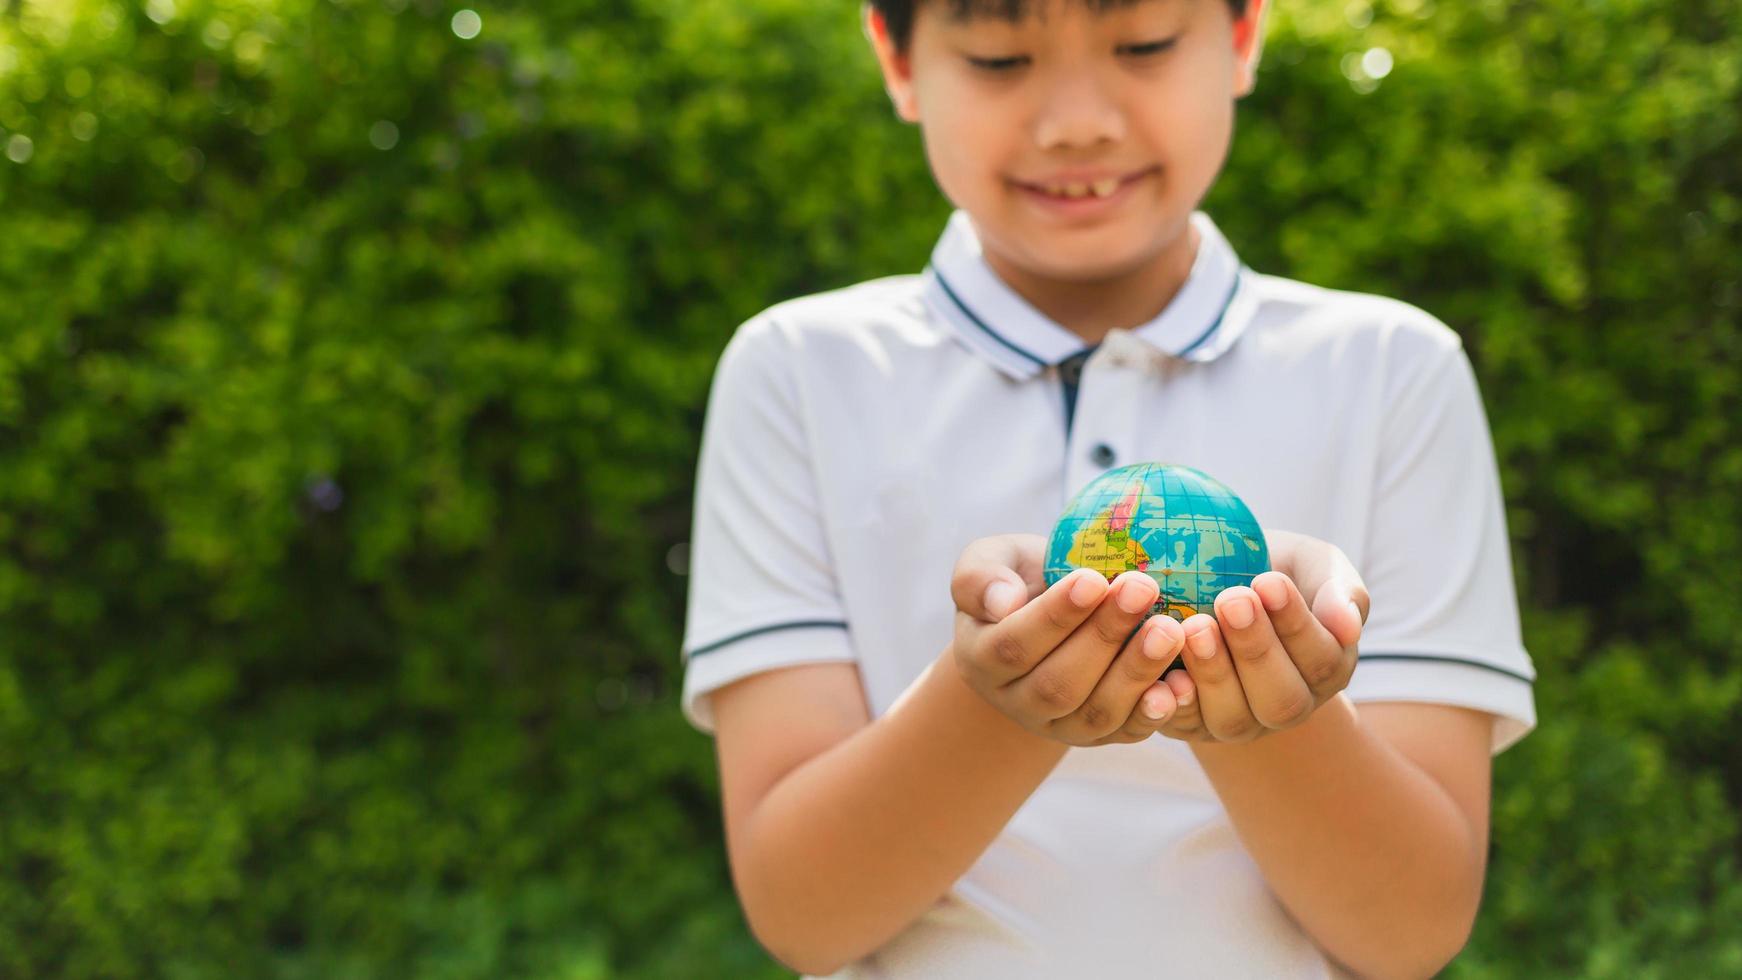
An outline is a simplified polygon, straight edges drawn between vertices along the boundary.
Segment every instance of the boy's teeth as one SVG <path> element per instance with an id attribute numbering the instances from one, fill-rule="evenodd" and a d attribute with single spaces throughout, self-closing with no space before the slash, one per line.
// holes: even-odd
<path id="1" fill-rule="evenodd" d="M 1108 178 L 1091 184 L 1078 183 L 1054 184 L 1046 185 L 1043 189 L 1050 195 L 1075 199 L 1092 195 L 1103 198 L 1110 196 L 1117 189 L 1120 182 L 1118 178 Z"/>

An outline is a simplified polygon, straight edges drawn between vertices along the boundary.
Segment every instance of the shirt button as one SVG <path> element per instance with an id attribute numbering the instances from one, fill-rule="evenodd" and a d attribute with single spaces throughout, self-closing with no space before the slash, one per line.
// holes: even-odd
<path id="1" fill-rule="evenodd" d="M 1090 460 L 1099 467 L 1111 467 L 1116 459 L 1116 455 L 1112 447 L 1104 443 L 1097 443 L 1090 452 Z"/>

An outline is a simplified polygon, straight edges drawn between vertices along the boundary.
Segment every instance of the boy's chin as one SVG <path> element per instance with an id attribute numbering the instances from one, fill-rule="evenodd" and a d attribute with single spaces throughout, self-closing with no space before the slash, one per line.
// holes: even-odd
<path id="1" fill-rule="evenodd" d="M 1035 274 L 1062 281 L 1090 281 L 1106 279 L 1136 270 L 1152 262 L 1185 230 L 1190 214 L 1175 217 L 1165 216 L 1149 208 L 1141 214 L 1125 214 L 1092 226 L 1056 225 L 1021 217 L 1003 224 L 996 238 L 1007 245 L 1014 245 L 1021 251 L 1021 265 Z M 1161 234 L 1162 227 L 1169 227 L 1169 233 Z"/>
<path id="2" fill-rule="evenodd" d="M 1022 268 L 1030 275 L 1057 282 L 1091 283 L 1107 281 L 1126 276 L 1143 268 L 1153 256 L 1148 253 L 1130 249 L 1112 250 L 1082 250 L 1042 244 L 1029 250 L 1020 261 Z"/>

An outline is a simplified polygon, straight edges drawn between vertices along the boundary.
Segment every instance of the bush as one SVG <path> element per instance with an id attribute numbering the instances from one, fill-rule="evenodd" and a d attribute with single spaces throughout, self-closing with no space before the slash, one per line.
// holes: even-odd
<path id="1" fill-rule="evenodd" d="M 726 876 L 711 747 L 675 713 L 691 476 L 708 376 L 731 329 L 777 299 L 922 266 L 948 209 L 927 175 L 917 132 L 893 118 L 849 4 L 570 0 L 487 8 L 480 24 L 429 0 L 0 2 L 0 601 L 0 974 L 11 976 L 779 976 L 746 933 Z M 1227 173 L 1207 205 L 1255 268 L 1411 299 L 1460 329 L 1481 375 L 1502 463 L 1543 725 L 1499 761 L 1489 901 L 1456 976 L 1742 974 L 1737 808 L 1742 799 L 1742 652 L 1738 306 L 1742 306 L 1739 13 L 1703 0 L 1445 4 L 1397 0 L 1279 9 Z"/>

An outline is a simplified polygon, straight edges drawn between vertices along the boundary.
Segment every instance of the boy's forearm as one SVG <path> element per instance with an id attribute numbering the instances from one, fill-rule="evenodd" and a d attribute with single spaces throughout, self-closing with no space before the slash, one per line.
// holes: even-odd
<path id="1" fill-rule="evenodd" d="M 1270 887 L 1306 931 L 1332 956 L 1366 977 L 1431 976 L 1463 946 L 1479 903 L 1485 861 L 1470 825 L 1450 796 L 1427 774 L 1361 724 L 1354 705 L 1340 694 L 1300 726 L 1241 745 L 1193 745 L 1194 751 Z"/>
<path id="2" fill-rule="evenodd" d="M 1064 754 L 1067 746 L 1027 732 L 975 694 L 960 677 L 947 649 L 902 699 L 880 718 L 791 772 L 769 791 L 751 815 L 737 872 L 739 893 L 758 938 L 790 967 L 823 974 L 878 947 L 919 916 L 973 864 Z"/>

